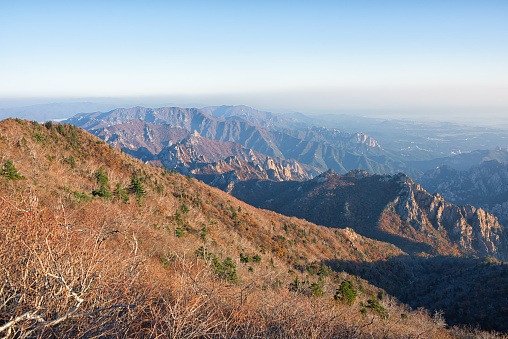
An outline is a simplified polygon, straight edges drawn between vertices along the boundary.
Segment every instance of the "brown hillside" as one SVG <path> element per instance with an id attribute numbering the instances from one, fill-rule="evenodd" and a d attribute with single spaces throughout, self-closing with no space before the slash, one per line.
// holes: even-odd
<path id="1" fill-rule="evenodd" d="M 0 157 L 2 168 L 0 183 L 0 333 L 7 337 L 161 337 L 174 338 L 207 337 L 282 337 L 286 338 L 387 337 L 431 337 L 440 338 L 470 333 L 463 330 L 446 330 L 440 314 L 430 317 L 425 310 L 411 311 L 391 297 L 376 298 L 382 291 L 357 277 L 332 271 L 321 263 L 327 260 L 338 259 L 361 263 L 386 260 L 404 254 L 393 245 L 364 238 L 351 230 L 333 230 L 301 220 L 254 208 L 198 181 L 146 165 L 116 150 L 90 134 L 71 125 L 39 124 L 35 122 L 10 119 L 0 122 Z M 344 281 L 350 281 L 359 296 L 350 303 L 344 301 L 346 293 L 335 293 Z"/>

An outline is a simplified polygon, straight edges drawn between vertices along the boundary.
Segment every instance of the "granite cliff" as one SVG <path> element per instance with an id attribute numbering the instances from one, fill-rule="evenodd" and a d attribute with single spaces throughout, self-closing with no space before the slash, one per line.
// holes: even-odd
<path id="1" fill-rule="evenodd" d="M 364 171 L 352 171 L 344 175 L 339 175 L 330 170 L 308 181 L 293 183 L 289 182 L 251 181 L 237 184 L 231 193 L 248 203 L 284 214 L 304 218 L 313 222 L 331 227 L 342 228 L 348 227 L 365 236 L 376 239 L 393 243 L 407 252 L 424 256 L 443 254 L 461 254 L 477 256 L 490 255 L 502 260 L 508 260 L 508 239 L 503 227 L 495 216 L 485 210 L 471 206 L 459 206 L 448 202 L 439 194 L 431 195 L 405 174 L 387 175 L 371 175 Z"/>
<path id="2" fill-rule="evenodd" d="M 441 166 L 427 172 L 419 181 L 429 192 L 438 192 L 446 199 L 451 202 L 458 204 L 470 204 L 491 212 L 498 217 L 501 223 L 508 224 L 508 164 L 496 160 L 490 160 L 477 165 L 473 166 L 467 170 L 458 170 L 447 165 Z"/>

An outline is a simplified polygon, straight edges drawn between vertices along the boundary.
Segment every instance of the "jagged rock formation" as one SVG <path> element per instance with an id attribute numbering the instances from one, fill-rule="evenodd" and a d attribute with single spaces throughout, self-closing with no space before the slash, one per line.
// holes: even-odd
<path id="1" fill-rule="evenodd" d="M 459 171 L 447 165 L 441 166 L 431 171 L 426 172 L 425 174 L 419 181 L 428 191 L 440 193 L 445 199 L 457 204 L 472 204 L 493 213 L 500 219 L 503 224 L 508 224 L 508 164 L 495 160 L 491 160 L 472 167 L 466 171 Z"/>
<path id="2" fill-rule="evenodd" d="M 418 231 L 423 232 L 431 230 L 445 233 L 452 242 L 460 245 L 461 249 L 471 252 L 476 252 L 483 255 L 488 254 L 503 260 L 508 260 L 508 239 L 496 217 L 482 209 L 470 205 L 460 206 L 448 202 L 439 194 L 431 195 L 407 176 L 397 175 L 401 190 L 393 203 L 396 212 L 400 217 L 402 221 L 410 224 Z"/>
<path id="3" fill-rule="evenodd" d="M 142 148 L 152 154 L 159 153 L 163 148 L 171 145 L 189 137 L 191 133 L 185 129 L 179 128 L 174 128 L 166 124 L 158 124 L 148 123 L 138 119 L 134 119 L 125 123 L 102 128 L 95 130 L 94 134 L 115 147 L 120 149 L 124 148 L 135 151 Z"/>
<path id="4" fill-rule="evenodd" d="M 189 174 L 211 185 L 227 191 L 231 190 L 236 182 L 252 179 L 267 179 L 279 181 L 295 180 L 299 181 L 309 179 L 318 174 L 318 170 L 308 166 L 300 164 L 296 161 L 273 158 L 246 148 L 236 143 L 229 142 L 225 143 L 203 138 L 195 131 L 191 136 L 177 143 L 165 148 L 152 159 L 168 169 L 177 171 L 184 174 Z"/>
<path id="5" fill-rule="evenodd" d="M 249 203 L 285 214 L 303 218 L 326 226 L 343 228 L 350 227 L 362 235 L 381 240 L 391 242 L 406 251 L 423 255 L 436 254 L 452 254 L 491 255 L 502 260 L 508 260 L 508 237 L 496 217 L 482 209 L 471 206 L 458 206 L 446 201 L 439 194 L 431 195 L 405 174 L 389 175 L 371 175 L 364 171 L 352 171 L 344 175 L 339 175 L 330 170 L 311 180 L 301 183 L 280 183 L 265 181 L 253 181 L 237 184 L 231 194 Z"/>

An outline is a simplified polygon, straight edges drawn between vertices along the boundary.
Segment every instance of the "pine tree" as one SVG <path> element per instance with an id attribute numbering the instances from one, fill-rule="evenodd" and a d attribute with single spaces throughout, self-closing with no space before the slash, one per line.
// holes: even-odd
<path id="1" fill-rule="evenodd" d="M 129 200 L 129 196 L 127 195 L 127 191 L 124 189 L 122 187 L 120 183 L 118 183 L 113 193 L 114 193 L 114 195 L 125 202 L 126 202 Z"/>
<path id="2" fill-rule="evenodd" d="M 357 295 L 357 292 L 352 282 L 347 280 L 344 280 L 336 291 L 335 297 L 334 295 L 335 300 L 345 301 L 347 304 L 352 305 L 356 299 Z"/>
<path id="3" fill-rule="evenodd" d="M 111 197 L 111 195 L 109 191 L 109 180 L 102 167 L 102 165 L 94 174 L 99 185 L 99 189 L 92 191 L 93 196 L 107 197 Z"/>
<path id="4" fill-rule="evenodd" d="M 24 180 L 25 178 L 26 177 L 19 175 L 18 171 L 12 162 L 9 158 L 3 166 L 1 172 L 1 174 L 7 178 L 9 180 Z"/>
<path id="5" fill-rule="evenodd" d="M 96 170 L 95 175 L 97 182 L 99 185 L 100 186 L 107 186 L 109 189 L 109 180 L 102 167 L 102 165 L 97 172 Z"/>
<path id="6" fill-rule="evenodd" d="M 146 191 L 143 184 L 141 182 L 137 176 L 138 175 L 134 175 L 131 179 L 131 184 L 129 188 L 130 192 L 137 196 L 137 203 L 141 204 L 141 199 L 145 194 L 146 196 Z"/>

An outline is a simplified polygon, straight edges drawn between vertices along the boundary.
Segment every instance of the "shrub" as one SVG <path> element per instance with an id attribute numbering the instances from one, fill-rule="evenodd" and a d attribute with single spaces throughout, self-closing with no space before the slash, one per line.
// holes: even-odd
<path id="1" fill-rule="evenodd" d="M 109 191 L 109 180 L 102 167 L 102 165 L 94 174 L 99 185 L 99 188 L 91 192 L 95 196 L 103 197 L 107 198 L 112 196 L 111 195 Z"/>
<path id="2" fill-rule="evenodd" d="M 227 257 L 221 264 L 216 257 L 213 258 L 213 262 L 215 269 L 215 273 L 220 277 L 223 279 L 233 282 L 238 282 L 238 277 L 236 269 L 236 265 L 235 265 L 230 257 Z"/>
<path id="3" fill-rule="evenodd" d="M 206 226 L 203 226 L 203 227 L 200 232 L 200 237 L 202 241 L 206 241 L 206 236 L 208 232 L 208 228 L 207 230 Z"/>
<path id="4" fill-rule="evenodd" d="M 2 175 L 8 179 L 6 180 L 25 180 L 26 178 L 18 173 L 18 171 L 12 162 L 9 158 L 3 166 L 1 172 Z"/>
<path id="5" fill-rule="evenodd" d="M 302 283 L 299 279 L 297 275 L 292 283 L 290 283 L 289 288 L 290 291 L 294 291 L 295 292 L 299 290 Z"/>
<path id="6" fill-rule="evenodd" d="M 181 217 L 181 215 L 177 209 L 173 217 L 178 225 L 183 225 L 183 221 Z"/>
<path id="7" fill-rule="evenodd" d="M 336 291 L 334 298 L 336 300 L 342 301 L 348 303 L 346 304 L 352 305 L 355 301 L 357 296 L 357 292 L 352 282 L 347 280 L 344 280 Z"/>
<path id="8" fill-rule="evenodd" d="M 244 253 L 241 253 L 240 256 L 240 261 L 243 263 L 248 263 L 252 261 L 253 259 L 248 256 L 244 255 Z"/>
<path id="9" fill-rule="evenodd" d="M 368 305 L 365 306 L 376 312 L 382 317 L 386 317 L 387 315 L 387 313 L 384 307 L 380 305 L 378 299 L 374 297 L 370 298 L 372 299 L 367 300 Z"/>
<path id="10" fill-rule="evenodd" d="M 320 283 L 315 282 L 313 283 L 312 283 L 310 287 L 311 293 L 314 297 L 315 296 L 319 297 L 324 295 L 325 294 L 321 287 L 322 287 Z"/>
<path id="11" fill-rule="evenodd" d="M 122 188 L 121 183 L 118 183 L 113 193 L 117 198 L 123 200 L 121 201 L 127 202 L 129 199 L 129 197 L 126 190 Z"/>
<path id="12" fill-rule="evenodd" d="M 204 246 L 200 246 L 195 252 L 196 256 L 199 258 L 205 259 L 206 260 L 210 260 L 217 257 L 212 253 L 207 251 L 205 247 Z"/>
<path id="13" fill-rule="evenodd" d="M 179 227 L 175 229 L 175 235 L 180 238 L 184 236 L 184 230 L 181 228 Z"/>
<path id="14" fill-rule="evenodd" d="M 91 199 L 86 193 L 77 191 L 74 191 L 73 193 L 74 197 L 75 197 L 80 200 L 85 201 L 91 201 Z"/>
<path id="15" fill-rule="evenodd" d="M 33 135 L 37 142 L 42 143 L 45 141 L 45 136 L 39 133 L 37 133 Z"/>
<path id="16" fill-rule="evenodd" d="M 76 163 L 75 158 L 74 159 L 73 155 L 70 155 L 67 160 L 67 162 L 73 169 Z"/>
<path id="17" fill-rule="evenodd" d="M 104 197 L 102 198 L 107 198 L 111 197 L 111 195 L 109 191 L 106 187 L 102 186 L 100 188 L 92 191 L 92 195 L 95 196 Z"/>

